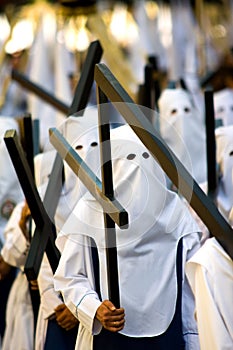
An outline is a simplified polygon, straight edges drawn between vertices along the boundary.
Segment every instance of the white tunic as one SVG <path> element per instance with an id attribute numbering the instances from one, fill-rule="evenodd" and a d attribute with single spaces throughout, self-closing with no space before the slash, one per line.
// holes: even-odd
<path id="1" fill-rule="evenodd" d="M 176 273 L 176 253 L 179 240 L 184 237 L 183 257 L 185 261 L 188 254 L 199 245 L 198 228 L 188 211 L 175 193 L 167 190 L 165 176 L 158 164 L 153 160 L 144 146 L 130 134 L 130 129 L 126 126 L 114 131 L 119 133 L 118 139 L 125 133 L 121 131 L 127 129 L 131 139 L 112 141 L 112 150 L 115 191 L 116 197 L 129 213 L 129 228 L 123 229 L 116 228 L 121 306 L 125 308 L 126 320 L 125 328 L 120 333 L 133 337 L 149 337 L 161 334 L 167 329 L 174 315 L 177 294 Z M 62 292 L 65 302 L 72 312 L 78 316 L 80 323 L 77 345 L 77 349 L 91 349 L 92 335 L 100 332 L 101 326 L 94 318 L 97 308 L 101 303 L 95 291 L 90 250 L 90 236 L 94 239 L 98 247 L 100 266 L 100 275 L 102 300 L 108 299 L 108 291 L 106 273 L 104 226 L 102 211 L 100 206 L 88 192 L 78 203 L 73 212 L 65 224 L 57 239 L 58 246 L 61 239 L 66 239 L 61 259 L 55 275 L 55 288 Z M 184 326 L 190 328 L 195 332 L 195 327 L 191 316 Z"/>
<path id="2" fill-rule="evenodd" d="M 233 315 L 232 311 L 233 289 L 233 264 L 232 260 L 216 240 L 215 238 L 210 238 L 205 243 L 201 249 L 188 261 L 186 268 L 187 275 L 191 285 L 195 297 L 196 305 L 196 315 L 200 340 L 200 345 L 202 350 L 229 350 L 233 349 Z"/>
<path id="3" fill-rule="evenodd" d="M 41 299 L 37 324 L 35 350 L 43 350 L 47 331 L 49 317 L 54 314 L 54 309 L 63 302 L 59 292 L 54 290 L 53 273 L 46 255 L 46 253 L 43 258 L 38 278 L 38 282 Z M 96 129 L 97 119 L 97 110 L 93 108 L 89 108 L 83 117 L 69 117 L 64 123 L 60 125 L 60 131 L 77 151 L 82 158 L 85 158 L 86 154 L 91 151 L 91 150 L 98 141 L 97 128 Z M 65 182 L 60 196 L 59 201 L 55 215 L 55 223 L 57 231 L 62 227 L 67 218 L 71 213 L 76 202 L 79 198 L 86 190 L 78 180 L 78 179 L 65 163 Z M 40 193 L 43 198 L 56 152 L 53 150 L 37 156 L 36 169 L 36 177 L 37 183 L 43 184 L 40 188 Z"/>
<path id="4" fill-rule="evenodd" d="M 33 313 L 27 278 L 23 272 L 23 268 L 27 256 L 28 246 L 24 237 L 18 225 L 18 222 L 21 215 L 21 210 L 24 202 L 17 204 L 9 220 L 5 230 L 5 243 L 1 252 L 4 261 L 11 265 L 19 268 L 19 271 L 12 285 L 7 303 L 6 318 L 6 327 L 3 340 L 2 350 L 20 349 L 29 350 L 33 349 L 34 335 L 33 330 L 34 328 Z"/>

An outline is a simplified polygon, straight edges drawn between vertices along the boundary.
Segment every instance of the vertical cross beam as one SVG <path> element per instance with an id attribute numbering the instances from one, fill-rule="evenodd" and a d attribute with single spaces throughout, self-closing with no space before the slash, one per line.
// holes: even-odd
<path id="1" fill-rule="evenodd" d="M 103 106 L 109 102 L 105 94 L 97 87 L 97 100 L 98 108 L 99 128 L 100 150 L 101 167 L 102 183 L 102 190 L 105 195 L 110 199 L 114 197 L 111 154 L 110 132 L 109 117 L 104 110 Z M 118 275 L 117 248 L 115 227 L 115 223 L 108 214 L 104 211 L 105 235 L 106 249 L 107 271 L 109 294 L 109 298 L 118 309 L 120 306 L 120 301 L 119 288 Z"/>
<path id="2" fill-rule="evenodd" d="M 19 118 L 18 122 L 19 122 L 21 138 L 21 142 L 24 150 L 25 150 L 27 160 L 33 176 L 34 178 L 34 151 L 33 132 L 33 128 L 31 114 L 29 113 L 25 113 L 22 118 Z"/>
<path id="3" fill-rule="evenodd" d="M 75 93 L 72 104 L 68 112 L 68 116 L 73 115 L 80 111 L 82 112 L 86 107 L 94 79 L 94 74 L 95 64 L 99 63 L 103 53 L 103 50 L 98 39 L 90 44 L 82 70 L 81 74 Z"/>

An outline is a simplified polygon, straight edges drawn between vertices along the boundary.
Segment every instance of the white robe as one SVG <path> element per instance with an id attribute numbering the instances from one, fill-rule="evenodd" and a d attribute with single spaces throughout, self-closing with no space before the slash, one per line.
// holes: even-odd
<path id="1" fill-rule="evenodd" d="M 38 278 L 38 282 L 41 299 L 37 324 L 35 348 L 37 350 L 43 350 L 46 338 L 49 317 L 54 316 L 54 309 L 59 305 L 63 303 L 60 293 L 54 290 L 53 273 L 46 255 L 44 254 Z M 74 148 L 78 146 L 78 154 L 84 159 L 89 151 L 90 152 L 93 147 L 91 144 L 98 142 L 97 127 L 97 110 L 94 108 L 89 108 L 83 117 L 69 117 L 64 123 L 60 125 L 60 132 L 64 135 Z M 65 183 L 62 190 L 55 215 L 55 221 L 56 229 L 58 232 L 72 211 L 74 206 L 79 198 L 86 190 L 78 180 L 76 176 L 65 163 Z M 53 150 L 37 156 L 36 179 L 38 184 L 43 184 L 40 188 L 40 193 L 43 198 L 47 185 L 47 183 L 55 155 Z"/>
<path id="2" fill-rule="evenodd" d="M 198 228 L 188 211 L 175 193 L 167 190 L 165 175 L 159 166 L 148 153 L 145 147 L 131 135 L 129 126 L 115 129 L 119 139 L 124 136 L 123 130 L 128 130 L 128 136 L 125 142 L 121 139 L 112 142 L 114 177 L 116 197 L 129 213 L 129 228 L 123 230 L 116 227 L 121 305 L 125 308 L 126 318 L 126 324 L 121 333 L 133 337 L 149 337 L 159 335 L 166 331 L 174 315 L 177 294 L 176 273 L 176 253 L 178 242 L 182 236 L 184 241 L 183 254 L 184 262 L 190 253 L 199 247 Z M 78 318 L 80 322 L 76 350 L 92 349 L 92 335 L 100 333 L 101 325 L 94 317 L 97 309 L 101 303 L 95 290 L 93 274 L 92 260 L 90 252 L 90 236 L 94 239 L 98 247 L 100 266 L 100 279 L 102 300 L 108 299 L 108 293 L 106 271 L 104 229 L 102 210 L 100 206 L 88 192 L 79 202 L 59 234 L 57 241 L 58 248 L 61 240 L 66 242 L 63 246 L 62 256 L 57 270 L 55 274 L 55 289 L 61 291 L 65 302 L 70 309 Z M 192 313 L 193 304 L 188 291 L 188 286 L 185 282 L 182 310 L 187 317 L 183 325 L 184 333 L 196 332 L 195 324 Z M 198 343 L 189 348 L 198 349 Z M 162 271 L 160 266 L 167 266 Z M 137 317 L 134 316 L 137 309 Z"/>
<path id="3" fill-rule="evenodd" d="M 4 261 L 11 265 L 19 268 L 18 273 L 12 285 L 7 303 L 6 318 L 6 327 L 2 346 L 2 350 L 20 349 L 27 350 L 33 350 L 34 334 L 34 328 L 33 313 L 28 283 L 26 276 L 23 272 L 23 268 L 27 256 L 28 246 L 22 233 L 18 226 L 18 222 L 21 215 L 21 210 L 24 202 L 17 204 L 9 220 L 5 230 L 5 243 L 1 252 Z"/>
<path id="4" fill-rule="evenodd" d="M 186 268 L 186 272 L 195 297 L 196 307 L 196 315 L 200 340 L 200 345 L 202 350 L 229 350 L 233 349 L 233 315 L 232 311 L 233 289 L 233 264 L 232 260 L 217 241 L 215 238 L 210 238 L 205 243 L 201 249 L 188 261 Z"/>

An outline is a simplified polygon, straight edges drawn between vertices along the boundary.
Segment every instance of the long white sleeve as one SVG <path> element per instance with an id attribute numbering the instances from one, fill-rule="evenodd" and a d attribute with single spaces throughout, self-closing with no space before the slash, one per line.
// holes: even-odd
<path id="1" fill-rule="evenodd" d="M 80 235 L 80 240 L 76 241 L 67 238 L 64 247 L 58 268 L 55 274 L 54 279 L 55 290 L 59 291 L 63 294 L 64 302 L 71 311 L 79 320 L 90 333 L 99 333 L 102 327 L 98 321 L 94 319 L 96 312 L 101 303 L 94 288 L 94 281 L 93 276 L 92 263 L 89 252 L 88 238 Z"/>

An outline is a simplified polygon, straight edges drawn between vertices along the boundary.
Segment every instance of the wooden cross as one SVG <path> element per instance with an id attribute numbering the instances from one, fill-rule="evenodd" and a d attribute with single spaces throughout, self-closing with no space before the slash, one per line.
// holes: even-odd
<path id="1" fill-rule="evenodd" d="M 55 245 L 56 232 L 56 228 L 53 221 L 54 216 L 60 196 L 62 185 L 63 162 L 58 153 L 57 154 L 46 191 L 43 204 L 41 200 L 35 185 L 28 165 L 23 154 L 15 131 L 10 130 L 5 136 L 5 141 L 27 201 L 36 225 L 36 229 L 31 243 L 25 267 L 25 272 L 29 280 L 33 280 L 37 278 L 44 252 L 45 250 L 52 269 L 54 273 L 59 261 L 60 255 Z M 99 41 L 91 42 L 86 58 L 81 76 L 74 95 L 73 101 L 67 115 L 72 115 L 79 111 L 83 110 L 88 100 L 94 77 L 94 68 L 96 63 L 99 62 L 102 55 L 102 49 Z"/>
<path id="2" fill-rule="evenodd" d="M 17 119 L 19 124 L 20 132 L 21 137 L 20 138 L 22 144 L 23 150 L 24 148 L 26 158 L 32 174 L 34 179 L 34 157 L 39 151 L 39 135 L 36 131 L 38 126 L 37 120 L 33 121 L 30 113 L 26 113 L 21 117 Z M 40 294 L 38 289 L 33 289 L 30 282 L 29 284 L 29 290 L 30 294 L 34 320 L 34 332 L 35 334 L 40 302 Z M 31 228 L 31 220 L 30 218 L 29 233 L 29 241 L 31 242 L 32 235 Z"/>
<path id="3" fill-rule="evenodd" d="M 52 270 L 55 272 L 60 256 L 58 250 L 54 244 L 56 235 L 56 231 L 54 223 L 50 218 L 50 216 L 53 218 L 60 195 L 59 188 L 61 191 L 62 183 L 62 177 L 60 172 L 57 173 L 56 190 L 54 190 L 55 181 L 54 180 L 55 176 L 53 176 L 53 181 L 49 181 L 44 200 L 44 206 L 35 184 L 33 176 L 27 160 L 15 130 L 8 130 L 5 134 L 4 139 L 13 164 L 30 210 L 31 214 L 36 226 L 36 229 L 32 239 L 30 248 L 25 266 L 25 272 L 29 281 L 37 279 L 40 266 L 45 248 Z M 60 157 L 57 157 L 53 167 L 62 171 L 62 166 L 57 166 L 57 163 L 61 164 L 62 161 Z M 47 208 L 49 193 L 53 200 Z"/>
<path id="4" fill-rule="evenodd" d="M 109 299 L 113 302 L 116 307 L 120 307 L 119 285 L 118 280 L 117 253 L 115 223 L 122 228 L 128 228 L 128 214 L 115 198 L 114 195 L 112 179 L 111 153 L 109 135 L 109 123 L 101 124 L 104 120 L 101 120 L 99 134 L 100 138 L 102 166 L 102 183 L 96 176 L 88 166 L 59 132 L 58 130 L 54 128 L 50 129 L 50 141 L 59 153 L 61 157 L 65 160 L 70 167 L 83 183 L 96 200 L 101 204 L 104 213 L 106 248 L 106 254 L 108 270 L 107 271 L 108 279 Z M 106 118 L 106 115 L 101 113 L 101 118 Z M 103 102 L 103 98 L 99 99 Z"/>
<path id="5" fill-rule="evenodd" d="M 105 65 L 100 63 L 95 66 L 95 79 L 97 86 L 106 96 L 134 131 L 148 149 L 152 155 L 160 164 L 162 168 L 170 179 L 178 189 L 207 227 L 212 234 L 219 242 L 232 259 L 233 257 L 233 230 L 227 221 L 222 216 L 213 202 L 202 190 L 183 165 L 178 159 L 144 115 L 140 108 L 136 105 L 111 72 Z"/>

